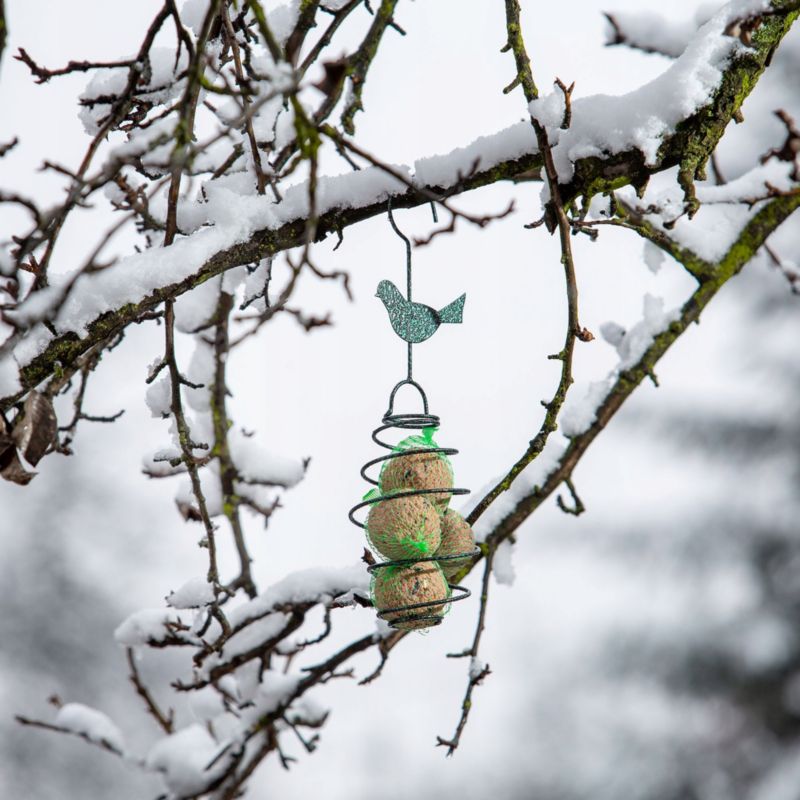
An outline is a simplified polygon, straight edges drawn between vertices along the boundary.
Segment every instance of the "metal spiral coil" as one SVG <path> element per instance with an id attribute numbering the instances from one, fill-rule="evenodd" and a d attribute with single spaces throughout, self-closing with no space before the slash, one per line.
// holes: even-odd
<path id="1" fill-rule="evenodd" d="M 457 454 L 458 449 L 439 447 L 417 447 L 395 452 L 394 445 L 382 440 L 379 436 L 387 430 L 421 430 L 431 427 L 439 428 L 441 418 L 429 413 L 427 396 L 420 385 L 410 378 L 399 382 L 391 392 L 388 409 L 382 419 L 382 424 L 372 432 L 372 439 L 379 446 L 391 451 L 364 464 L 360 471 L 362 478 L 375 487 L 380 487 L 380 481 L 367 473 L 370 469 L 394 458 L 421 453 L 437 453 L 449 456 Z M 382 619 L 403 612 L 409 613 L 388 621 L 389 626 L 396 628 L 403 624 L 414 622 L 424 622 L 430 627 L 441 624 L 444 614 L 424 613 L 427 609 L 443 606 L 469 597 L 472 593 L 464 587 L 447 582 L 451 593 L 444 598 L 385 609 L 378 612 L 378 617 Z M 356 518 L 356 512 L 374 504 L 410 496 L 434 494 L 464 495 L 470 493 L 467 488 L 443 488 L 413 489 L 393 492 L 389 495 L 380 494 L 357 503 L 349 511 L 349 519 L 360 528 L 366 529 L 366 524 Z M 435 562 L 468 558 L 481 554 L 477 547 L 470 551 L 451 555 L 389 560 L 370 565 L 367 570 L 371 573 L 388 567 L 403 566 L 424 562 Z M 393 409 L 397 392 L 403 385 L 410 385 L 417 389 L 422 399 L 423 413 L 395 413 Z"/>

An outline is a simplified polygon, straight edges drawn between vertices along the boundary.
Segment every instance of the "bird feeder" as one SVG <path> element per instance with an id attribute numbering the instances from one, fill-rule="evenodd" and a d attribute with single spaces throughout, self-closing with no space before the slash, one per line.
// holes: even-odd
<path id="1" fill-rule="evenodd" d="M 422 386 L 413 379 L 413 345 L 429 339 L 442 324 L 462 323 L 465 294 L 440 310 L 412 301 L 411 243 L 397 228 L 389 203 L 388 213 L 391 226 L 406 245 L 407 296 L 403 297 L 395 285 L 387 280 L 380 281 L 376 295 L 383 302 L 395 333 L 407 343 L 407 376 L 392 388 L 387 409 L 380 426 L 373 431 L 372 438 L 377 445 L 389 451 L 362 466 L 361 475 L 372 487 L 349 512 L 350 521 L 366 531 L 371 547 L 387 560 L 368 566 L 372 576 L 372 600 L 379 617 L 393 627 L 403 630 L 425 629 L 440 624 L 453 602 L 467 598 L 470 590 L 448 582 L 479 553 L 468 525 L 458 513 L 448 508 L 451 496 L 468 494 L 468 489 L 454 487 L 450 456 L 459 453 L 456 449 L 438 446 L 434 438 L 440 424 L 439 417 L 429 412 L 428 400 Z M 400 414 L 394 410 L 397 395 L 402 386 L 412 386 L 419 395 L 421 410 Z M 418 430 L 395 444 L 381 437 L 388 431 L 406 433 Z M 369 508 L 365 521 L 357 519 L 357 512 Z"/>

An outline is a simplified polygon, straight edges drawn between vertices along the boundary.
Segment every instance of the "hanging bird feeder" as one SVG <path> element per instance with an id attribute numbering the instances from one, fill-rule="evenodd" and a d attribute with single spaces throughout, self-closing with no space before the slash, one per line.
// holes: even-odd
<path id="1" fill-rule="evenodd" d="M 448 582 L 479 553 L 469 526 L 460 514 L 449 508 L 451 496 L 468 494 L 468 489 L 454 487 L 450 456 L 457 454 L 457 449 L 438 446 L 434 438 L 440 424 L 439 417 L 429 412 L 427 397 L 421 385 L 413 379 L 413 345 L 429 339 L 441 325 L 462 323 L 465 294 L 439 311 L 412 300 L 411 244 L 396 226 L 389 202 L 388 214 L 391 227 L 406 245 L 407 296 L 403 297 L 395 285 L 387 280 L 380 281 L 376 295 L 385 304 L 393 330 L 407 343 L 407 376 L 392 389 L 387 410 L 379 427 L 373 431 L 372 440 L 389 452 L 370 461 L 361 468 L 361 475 L 372 487 L 349 512 L 350 521 L 365 530 L 370 544 L 386 560 L 367 567 L 372 574 L 372 601 L 380 617 L 393 627 L 404 630 L 424 629 L 440 624 L 451 603 L 471 595 L 468 589 Z M 413 387 L 419 394 L 422 410 L 410 413 L 397 413 L 394 409 L 397 393 L 404 386 Z M 380 438 L 387 431 L 414 432 L 420 433 L 408 435 L 395 444 Z M 369 508 L 365 521 L 356 518 L 356 512 Z"/>

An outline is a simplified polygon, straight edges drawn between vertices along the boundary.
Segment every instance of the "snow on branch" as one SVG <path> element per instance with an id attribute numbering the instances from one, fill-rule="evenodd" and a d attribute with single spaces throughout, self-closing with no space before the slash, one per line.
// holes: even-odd
<path id="1" fill-rule="evenodd" d="M 315 567 L 291 573 L 267 589 L 257 597 L 238 607 L 230 617 L 231 623 L 237 627 L 287 605 L 337 601 L 339 605 L 352 604 L 354 595 L 369 598 L 369 575 L 363 563 L 343 568 Z"/>
<path id="2" fill-rule="evenodd" d="M 661 54 L 671 58 L 676 58 L 682 54 L 700 27 L 707 22 L 718 8 L 718 3 L 704 3 L 695 12 L 690 19 L 674 20 L 654 11 L 612 11 L 605 13 L 608 24 L 607 45 L 623 45 L 649 53 Z"/>
<path id="3" fill-rule="evenodd" d="M 564 99 L 558 93 L 534 102 L 531 110 L 548 128 L 561 181 L 569 182 L 566 198 L 629 182 L 639 185 L 652 173 L 681 162 L 681 181 L 685 191 L 736 108 L 729 103 L 732 95 L 742 102 L 741 86 L 750 85 L 790 23 L 788 11 L 776 10 L 762 19 L 768 33 L 748 46 L 727 31 L 736 18 L 767 12 L 769 4 L 760 0 L 738 1 L 727 5 L 704 26 L 681 57 L 658 79 L 628 95 L 619 97 L 600 96 L 574 99 L 572 127 L 559 131 Z M 166 297 L 178 296 L 222 272 L 303 243 L 308 184 L 291 187 L 283 200 L 240 193 L 223 181 L 219 187 L 207 187 L 206 198 L 190 201 L 184 213 L 198 229 L 178 237 L 170 249 L 155 248 L 123 260 L 107 270 L 79 277 L 64 301 L 55 286 L 42 298 L 29 297 L 17 307 L 17 325 L 30 324 L 55 304 L 55 334 L 35 323 L 12 354 L 20 366 L 20 380 L 14 380 L 9 353 L 0 358 L 0 373 L 7 376 L 0 388 L 4 405 L 49 374 L 55 361 L 70 362 L 92 345 L 157 306 Z M 534 138 L 522 123 L 446 155 L 416 161 L 416 174 L 406 167 L 392 167 L 415 181 L 411 189 L 379 167 L 319 180 L 316 239 L 381 212 L 390 193 L 397 208 L 427 203 L 431 194 L 448 195 L 526 173 L 539 163 Z M 700 153 L 694 147 L 691 165 L 682 154 L 692 136 L 706 143 Z M 683 88 L 678 94 L 670 91 L 675 84 Z M 704 120 L 714 118 L 713 132 Z M 714 113 L 697 113 L 710 105 Z"/>
<path id="4" fill-rule="evenodd" d="M 688 44 L 680 49 L 674 62 L 657 78 L 633 91 L 619 96 L 600 95 L 572 100 L 572 124 L 565 131 L 561 126 L 564 110 L 563 92 L 555 92 L 530 104 L 531 115 L 547 129 L 560 179 L 565 185 L 573 179 L 576 162 L 590 157 L 605 158 L 631 150 L 641 153 L 646 167 L 656 166 L 663 157 L 663 143 L 674 135 L 680 125 L 712 102 L 721 85 L 725 72 L 733 61 L 754 55 L 751 47 L 732 34 L 732 24 L 758 15 L 770 9 L 769 0 L 736 0 L 725 5 L 689 39 Z M 657 27 L 653 19 L 649 25 Z"/>
<path id="5" fill-rule="evenodd" d="M 76 736 L 117 756 L 126 757 L 127 755 L 124 737 L 117 725 L 104 713 L 80 703 L 69 703 L 61 705 L 57 698 L 53 698 L 59 707 L 53 722 L 34 720 L 18 715 L 15 719 L 21 724 Z"/>

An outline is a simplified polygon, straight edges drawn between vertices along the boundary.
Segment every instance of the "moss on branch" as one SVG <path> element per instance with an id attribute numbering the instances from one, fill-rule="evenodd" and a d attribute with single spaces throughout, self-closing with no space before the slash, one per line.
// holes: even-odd
<path id="1" fill-rule="evenodd" d="M 774 12 L 761 18 L 760 24 L 753 33 L 749 47 L 741 49 L 729 63 L 711 102 L 677 125 L 674 133 L 663 140 L 653 165 L 646 165 L 644 155 L 637 149 L 602 157 L 592 157 L 581 159 L 575 163 L 574 177 L 562 193 L 566 202 L 580 196 L 589 198 L 596 194 L 613 190 L 625 185 L 644 186 L 651 175 L 679 165 L 679 180 L 685 192 L 691 214 L 698 206 L 693 187 L 694 180 L 702 177 L 707 162 L 730 122 L 737 114 L 771 59 L 772 55 L 798 16 L 797 3 L 782 3 L 777 0 L 773 2 Z"/>

